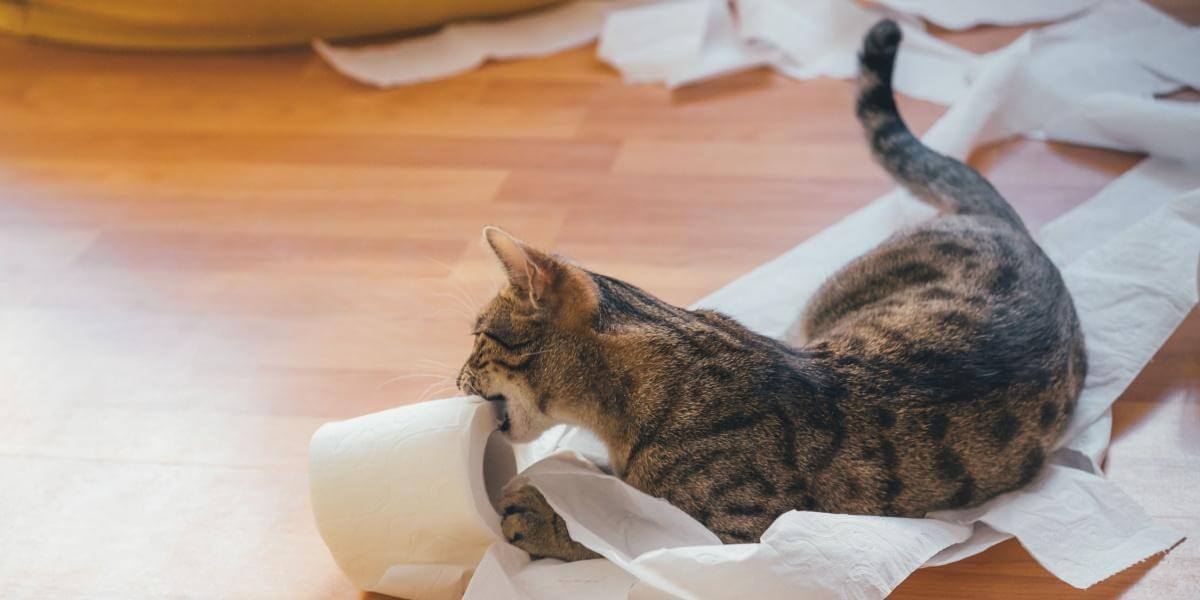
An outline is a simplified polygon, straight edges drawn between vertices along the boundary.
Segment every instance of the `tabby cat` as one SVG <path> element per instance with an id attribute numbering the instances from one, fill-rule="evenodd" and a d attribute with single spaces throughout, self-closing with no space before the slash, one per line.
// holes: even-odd
<path id="1" fill-rule="evenodd" d="M 877 159 L 898 181 L 943 213 L 931 221 L 900 233 L 846 266 L 822 286 L 803 316 L 807 345 L 796 348 L 757 334 L 718 312 L 674 307 L 625 282 L 592 272 L 533 248 L 493 227 L 484 235 L 507 273 L 508 284 L 477 317 L 474 349 L 458 377 L 459 388 L 503 405 L 503 429 L 514 442 L 530 441 L 555 423 L 572 423 L 593 431 L 609 448 L 614 473 L 629 484 L 680 507 L 728 543 L 755 542 L 778 515 L 791 510 L 918 517 L 930 511 L 971 506 L 1032 481 L 1072 413 L 1086 373 L 1083 339 L 1071 299 L 1059 273 L 1000 194 L 974 169 L 925 147 L 902 122 L 892 95 L 891 77 L 901 33 L 894 21 L 882 21 L 867 34 L 861 54 L 857 114 Z M 504 536 L 533 556 L 575 560 L 597 556 L 568 537 L 565 525 L 534 487 L 508 489 L 501 501 Z"/>

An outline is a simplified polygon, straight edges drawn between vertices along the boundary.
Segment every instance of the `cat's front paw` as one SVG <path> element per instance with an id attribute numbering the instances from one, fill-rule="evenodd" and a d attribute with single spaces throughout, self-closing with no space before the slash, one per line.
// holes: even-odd
<path id="1" fill-rule="evenodd" d="M 501 513 L 503 534 L 510 543 L 526 551 L 535 559 L 544 557 L 570 561 L 598 558 L 600 556 L 569 538 L 565 522 L 553 510 L 539 491 L 531 485 L 526 484 L 505 490 L 499 502 Z"/>

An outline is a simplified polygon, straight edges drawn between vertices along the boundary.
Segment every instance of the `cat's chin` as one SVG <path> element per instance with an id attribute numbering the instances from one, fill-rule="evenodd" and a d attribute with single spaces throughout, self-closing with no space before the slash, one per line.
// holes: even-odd
<path id="1" fill-rule="evenodd" d="M 544 433 L 548 427 L 536 428 L 532 428 L 527 425 L 521 426 L 516 426 L 509 420 L 507 429 L 503 426 L 499 429 L 509 442 L 514 443 L 526 443 L 534 441 Z"/>
<path id="2" fill-rule="evenodd" d="M 512 443 L 526 443 L 534 441 L 554 424 L 550 422 L 545 422 L 541 419 L 532 420 L 518 413 L 508 412 L 499 429 L 504 436 Z"/>

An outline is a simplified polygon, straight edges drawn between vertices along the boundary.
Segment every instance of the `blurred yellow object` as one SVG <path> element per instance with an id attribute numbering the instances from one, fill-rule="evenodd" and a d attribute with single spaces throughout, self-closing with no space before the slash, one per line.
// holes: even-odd
<path id="1" fill-rule="evenodd" d="M 430 27 L 457 19 L 498 16 L 556 4 L 562 0 L 0 0 L 0 33 L 71 44 L 111 48 L 181 50 L 258 48 L 305 44 L 315 38 L 353 38 Z"/>

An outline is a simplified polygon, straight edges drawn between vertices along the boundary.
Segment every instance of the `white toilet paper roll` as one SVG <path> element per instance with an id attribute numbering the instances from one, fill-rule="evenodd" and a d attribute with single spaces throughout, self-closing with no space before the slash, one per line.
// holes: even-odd
<path id="1" fill-rule="evenodd" d="M 496 430 L 497 421 L 494 407 L 478 397 L 460 397 L 410 405 L 321 426 L 310 442 L 310 490 L 317 527 L 339 566 L 359 588 L 415 600 L 459 599 L 488 545 L 502 539 L 495 502 L 499 490 L 515 473 L 514 451 Z"/>

